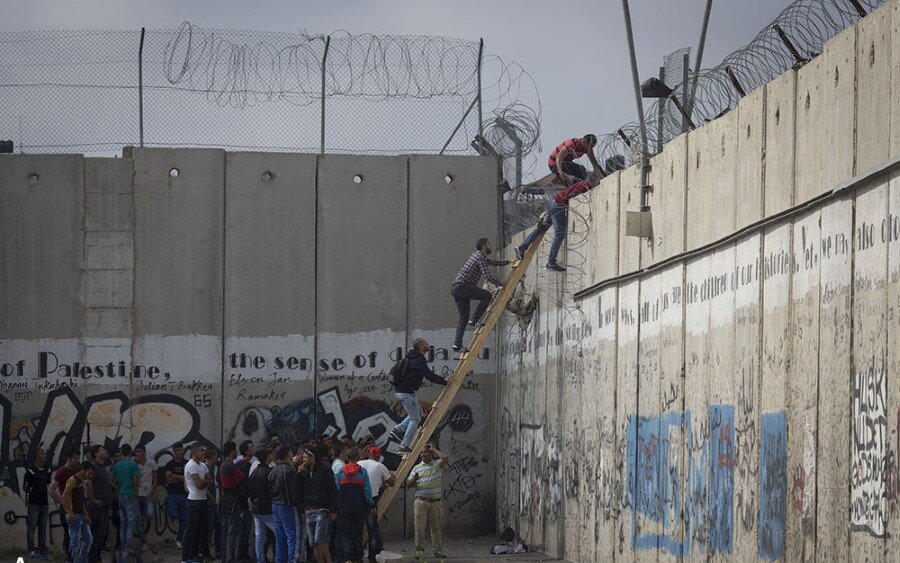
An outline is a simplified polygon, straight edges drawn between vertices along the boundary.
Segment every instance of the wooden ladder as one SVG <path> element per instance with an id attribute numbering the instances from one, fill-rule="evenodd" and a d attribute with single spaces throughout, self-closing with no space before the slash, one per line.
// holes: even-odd
<path id="1" fill-rule="evenodd" d="M 454 400 L 480 351 L 485 345 L 507 304 L 513 296 L 517 286 L 524 276 L 528 265 L 537 251 L 543 236 L 539 236 L 526 250 L 522 259 L 512 262 L 510 275 L 500 290 L 495 293 L 484 315 L 483 324 L 476 329 L 466 352 L 461 354 L 451 382 L 445 386 L 419 430 L 411 446 L 411 453 L 404 456 L 395 474 L 395 483 L 383 492 L 378 501 L 379 519 L 383 516 L 399 491 L 404 487 L 406 478 L 417 463 L 421 452 Z"/>

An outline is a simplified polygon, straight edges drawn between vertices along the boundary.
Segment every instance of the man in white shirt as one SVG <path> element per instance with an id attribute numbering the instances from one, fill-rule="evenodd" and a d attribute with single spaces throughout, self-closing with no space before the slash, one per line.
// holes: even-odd
<path id="1" fill-rule="evenodd" d="M 371 563 L 376 561 L 376 555 L 383 550 L 383 541 L 378 524 L 377 505 L 381 490 L 384 484 L 392 486 L 396 479 L 383 463 L 384 458 L 379 447 L 373 446 L 368 449 L 368 459 L 361 460 L 357 463 L 365 469 L 369 477 L 374 502 L 377 510 L 369 513 L 367 517 L 366 524 L 368 532 L 368 559 Z"/>
<path id="2" fill-rule="evenodd" d="M 140 525 L 144 526 L 145 534 L 148 532 L 148 524 L 154 519 L 155 497 L 154 490 L 157 483 L 157 465 L 154 460 L 147 458 L 145 445 L 139 444 L 134 447 L 134 459 L 137 464 L 140 471 L 140 478 L 138 491 L 139 507 L 142 518 Z"/>
<path id="3" fill-rule="evenodd" d="M 196 443 L 191 446 L 191 458 L 184 468 L 184 482 L 188 495 L 188 514 L 187 525 L 182 545 L 182 561 L 189 563 L 199 563 L 200 541 L 206 528 L 209 524 L 206 517 L 207 513 L 207 488 L 213 483 L 208 467 L 203 461 L 205 454 L 205 446 Z"/>

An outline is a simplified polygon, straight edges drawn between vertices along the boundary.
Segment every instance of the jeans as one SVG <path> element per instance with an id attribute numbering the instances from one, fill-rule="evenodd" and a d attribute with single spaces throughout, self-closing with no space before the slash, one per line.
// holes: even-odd
<path id="1" fill-rule="evenodd" d="M 88 511 L 91 521 L 92 544 L 90 548 L 89 555 L 90 562 L 101 560 L 101 550 L 105 543 L 108 534 L 110 506 L 99 506 L 93 505 L 88 507 Z"/>
<path id="2" fill-rule="evenodd" d="M 47 552 L 46 542 L 48 519 L 48 513 L 49 509 L 48 505 L 35 505 L 29 504 L 27 507 L 27 531 L 26 535 L 27 541 L 27 548 L 29 552 L 35 551 L 34 533 L 37 529 L 37 550 L 43 552 Z"/>
<path id="3" fill-rule="evenodd" d="M 221 514 L 223 532 L 225 536 L 224 547 L 223 563 L 235 563 L 239 558 L 239 530 L 241 522 L 239 514 Z"/>
<path id="4" fill-rule="evenodd" d="M 152 521 L 155 514 L 155 502 L 153 499 L 146 497 L 139 497 L 140 516 L 146 518 Z"/>
<path id="5" fill-rule="evenodd" d="M 273 514 L 261 515 L 253 514 L 255 530 L 255 554 L 257 563 L 264 563 L 265 559 L 265 544 L 266 528 L 275 531 Z"/>
<path id="6" fill-rule="evenodd" d="M 176 539 L 178 541 L 183 541 L 186 529 L 188 517 L 188 502 L 186 494 L 178 494 L 168 493 L 166 500 L 167 513 L 170 519 L 177 519 L 179 523 Z"/>
<path id="7" fill-rule="evenodd" d="M 70 551 L 70 547 L 71 541 L 70 542 L 69 523 L 64 509 L 60 505 L 58 512 L 63 530 L 63 546 L 67 559 L 71 557 Z"/>
<path id="8" fill-rule="evenodd" d="M 336 546 L 335 560 L 361 562 L 363 558 L 363 531 L 366 521 L 367 512 L 362 509 L 343 509 L 338 513 L 336 532 Z"/>
<path id="9" fill-rule="evenodd" d="M 547 206 L 547 213 L 538 225 L 529 233 L 524 241 L 519 247 L 523 252 L 529 248 L 534 241 L 545 233 L 551 225 L 554 227 L 554 236 L 548 258 L 548 265 L 556 264 L 558 252 L 561 245 L 566 236 L 568 206 L 557 203 L 554 199 L 549 199 Z"/>
<path id="10" fill-rule="evenodd" d="M 245 501 L 242 505 L 239 505 L 237 516 L 238 518 L 238 546 L 237 557 L 241 559 L 250 559 L 249 548 L 250 531 L 253 524 L 252 516 Z"/>
<path id="11" fill-rule="evenodd" d="M 200 544 L 204 531 L 208 525 L 207 518 L 207 500 L 189 500 L 187 503 L 187 520 L 185 528 L 185 532 L 182 541 L 182 561 L 190 562 L 199 560 Z"/>
<path id="12" fill-rule="evenodd" d="M 218 514 L 218 507 L 214 504 L 207 504 L 206 524 L 207 524 L 201 537 L 200 550 L 201 555 L 207 555 L 214 553 L 221 556 L 223 553 L 223 527 L 222 522 Z M 213 551 L 210 551 L 210 539 L 212 539 L 212 547 Z"/>
<path id="13" fill-rule="evenodd" d="M 309 545 L 313 546 L 329 542 L 331 521 L 329 511 L 324 509 L 306 513 L 306 532 Z"/>
<path id="14" fill-rule="evenodd" d="M 396 426 L 400 431 L 404 433 L 400 446 L 409 448 L 412 443 L 422 418 L 423 413 L 415 395 L 410 393 L 401 393 L 397 392 L 394 397 L 403 405 L 408 415 Z"/>
<path id="15" fill-rule="evenodd" d="M 565 161 L 561 165 L 564 173 L 568 175 L 576 178 L 575 182 L 586 179 L 587 175 L 587 171 L 585 167 L 573 161 Z M 557 178 L 561 180 L 556 166 L 549 166 L 550 170 Z"/>
<path id="16" fill-rule="evenodd" d="M 443 504 L 441 501 L 431 502 L 425 500 L 415 499 L 414 506 L 415 551 L 424 551 L 426 532 L 426 526 L 430 528 L 431 532 L 432 548 L 434 552 L 441 552 L 443 547 L 442 538 L 442 529 Z"/>
<path id="17" fill-rule="evenodd" d="M 140 522 L 138 500 L 136 496 L 127 496 L 119 493 L 118 500 L 119 519 L 121 524 L 119 530 L 120 548 L 119 552 L 128 550 L 132 539 L 135 534 L 136 530 L 140 529 L 139 537 L 141 540 L 141 544 L 145 543 L 143 530 L 139 523 Z"/>
<path id="18" fill-rule="evenodd" d="M 376 555 L 383 550 L 383 539 L 381 535 L 378 519 L 377 511 L 369 511 L 366 517 L 366 527 L 368 534 L 368 559 L 373 562 L 376 561 Z M 377 508 L 378 497 L 372 498 Z"/>
<path id="19" fill-rule="evenodd" d="M 306 527 L 301 517 L 301 512 L 295 508 L 296 516 L 295 520 L 296 522 L 296 549 L 294 557 L 294 561 L 298 562 L 302 562 L 306 561 L 306 546 L 304 541 L 305 537 L 305 529 Z"/>
<path id="20" fill-rule="evenodd" d="M 469 322 L 470 304 L 471 299 L 480 301 L 471 319 L 474 323 L 481 319 L 491 300 L 492 294 L 488 291 L 473 284 L 461 283 L 454 283 L 451 287 L 451 293 L 454 299 L 459 315 L 454 341 L 454 346 L 462 346 L 462 340 L 466 327 L 466 323 Z"/>
<path id="21" fill-rule="evenodd" d="M 276 541 L 275 556 L 275 563 L 288 563 L 296 552 L 296 512 L 293 506 L 277 504 L 272 505 Z"/>
<path id="22" fill-rule="evenodd" d="M 89 551 L 92 543 L 92 537 L 91 530 L 85 515 L 76 515 L 74 521 L 68 522 L 70 539 L 69 550 L 72 563 L 87 563 Z"/>

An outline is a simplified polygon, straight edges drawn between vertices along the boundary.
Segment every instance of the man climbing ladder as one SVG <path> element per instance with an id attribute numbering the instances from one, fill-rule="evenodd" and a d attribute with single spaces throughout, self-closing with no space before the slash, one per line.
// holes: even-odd
<path id="1" fill-rule="evenodd" d="M 512 297 L 517 284 L 521 281 L 531 260 L 536 252 L 540 242 L 540 236 L 536 236 L 531 245 L 526 248 L 521 258 L 513 262 L 511 272 L 491 301 L 487 309 L 481 326 L 477 327 L 467 350 L 461 351 L 460 360 L 453 374 L 447 379 L 448 383 L 434 404 L 424 424 L 419 430 L 414 439 L 409 453 L 404 456 L 395 474 L 396 478 L 395 484 L 387 488 L 380 498 L 378 506 L 379 517 L 384 514 L 403 485 L 407 476 L 415 464 L 427 441 L 435 431 L 441 420 L 448 411 L 453 401 L 463 384 L 479 352 L 486 344 L 506 305 Z"/>

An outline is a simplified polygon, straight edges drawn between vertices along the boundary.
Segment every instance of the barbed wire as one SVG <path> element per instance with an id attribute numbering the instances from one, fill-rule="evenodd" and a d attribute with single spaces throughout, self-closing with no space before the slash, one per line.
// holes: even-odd
<path id="1" fill-rule="evenodd" d="M 751 42 L 725 56 L 717 66 L 701 70 L 697 76 L 696 94 L 688 115 L 696 127 L 713 120 L 736 107 L 743 94 L 737 90 L 739 86 L 746 94 L 771 81 L 787 70 L 801 66 L 822 52 L 825 42 L 883 4 L 885 0 L 795 0 L 780 12 L 778 16 L 758 33 Z M 670 99 L 655 100 L 645 111 L 645 119 L 649 154 L 655 154 L 658 148 L 683 132 L 683 115 Z M 598 136 L 598 154 L 602 162 L 607 158 L 617 155 L 624 155 L 629 166 L 639 160 L 639 129 L 637 123 L 632 121 L 623 125 L 615 131 Z M 682 80 L 680 74 L 676 80 L 666 79 L 667 85 L 673 89 L 682 103 Z"/>

